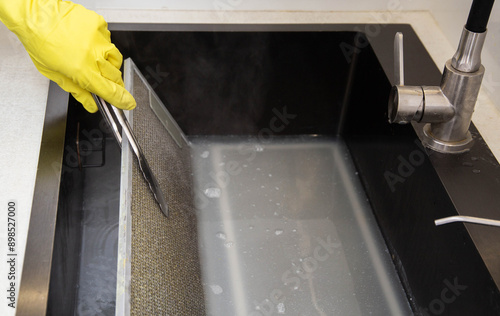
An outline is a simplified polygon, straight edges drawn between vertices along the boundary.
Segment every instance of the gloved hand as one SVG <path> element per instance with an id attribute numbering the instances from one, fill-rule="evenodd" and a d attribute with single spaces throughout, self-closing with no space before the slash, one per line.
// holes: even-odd
<path id="1" fill-rule="evenodd" d="M 110 33 L 102 16 L 79 5 L 68 1 L 54 0 L 0 0 L 0 20 L 20 39 L 38 70 L 44 75 L 55 82 L 64 90 L 71 93 L 91 113 L 96 112 L 98 109 L 90 93 L 94 93 L 117 107 L 128 110 L 133 109 L 136 104 L 132 95 L 125 90 L 120 70 L 123 58 L 121 54 L 110 39 Z"/>

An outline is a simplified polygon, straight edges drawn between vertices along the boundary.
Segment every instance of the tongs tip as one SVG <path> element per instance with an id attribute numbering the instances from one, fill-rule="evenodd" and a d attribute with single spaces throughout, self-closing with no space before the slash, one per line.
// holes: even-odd
<path id="1" fill-rule="evenodd" d="M 164 203 L 163 201 L 163 203 L 159 201 L 157 201 L 158 204 L 163 215 L 167 218 L 169 217 L 169 210 L 168 206 L 165 201 Z"/>

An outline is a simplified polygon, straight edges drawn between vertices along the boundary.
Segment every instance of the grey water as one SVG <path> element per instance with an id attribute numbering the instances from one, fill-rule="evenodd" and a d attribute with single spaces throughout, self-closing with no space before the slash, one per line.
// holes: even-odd
<path id="1" fill-rule="evenodd" d="M 84 175 L 82 217 L 82 245 L 80 257 L 78 293 L 75 315 L 97 315 L 110 316 L 115 315 L 117 270 L 118 232 L 119 225 L 120 169 L 120 149 L 113 139 L 109 139 L 105 148 L 106 164 L 98 168 L 84 168 Z"/>
<path id="2" fill-rule="evenodd" d="M 320 138 L 311 136 L 283 137 L 260 139 L 256 137 L 220 136 L 214 137 L 191 137 L 194 194 L 197 210 L 201 267 L 208 315 L 410 315 L 411 311 L 403 289 L 375 219 L 346 145 L 341 138 Z"/>

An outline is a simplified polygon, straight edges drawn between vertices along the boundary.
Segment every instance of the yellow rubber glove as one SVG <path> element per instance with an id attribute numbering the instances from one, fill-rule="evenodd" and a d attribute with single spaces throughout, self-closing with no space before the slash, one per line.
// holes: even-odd
<path id="1" fill-rule="evenodd" d="M 90 92 L 97 94 L 116 107 L 128 110 L 133 109 L 136 103 L 133 97 L 125 90 L 120 70 L 123 58 L 121 54 L 110 39 L 110 33 L 102 16 L 79 5 L 68 1 L 54 0 L 0 0 L 0 20 L 12 31 L 16 34 L 25 47 L 38 70 L 44 75 L 56 83 L 64 90 L 71 93 L 88 111 L 92 113 L 98 110 Z"/>

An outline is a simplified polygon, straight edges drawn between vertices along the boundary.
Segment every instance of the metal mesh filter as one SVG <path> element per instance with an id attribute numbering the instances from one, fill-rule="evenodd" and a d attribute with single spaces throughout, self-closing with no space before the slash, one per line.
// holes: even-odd
<path id="1" fill-rule="evenodd" d="M 132 239 L 131 262 L 131 315 L 204 315 L 205 311 L 202 285 L 199 265 L 196 221 L 193 203 L 189 148 L 185 146 L 181 149 L 176 144 L 170 135 L 155 115 L 149 105 L 150 99 L 149 91 L 139 76 L 134 73 L 134 95 L 138 105 L 133 114 L 133 129 L 148 161 L 161 186 L 169 205 L 170 215 L 168 219 L 163 216 L 137 166 L 135 159 L 132 177 Z"/>

